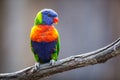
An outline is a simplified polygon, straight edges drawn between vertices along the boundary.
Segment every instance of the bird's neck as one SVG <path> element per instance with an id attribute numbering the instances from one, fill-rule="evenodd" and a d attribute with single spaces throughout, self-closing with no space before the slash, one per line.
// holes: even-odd
<path id="1" fill-rule="evenodd" d="M 54 28 L 54 26 L 52 25 L 39 25 L 35 26 L 39 28 L 40 30 L 41 28 L 41 32 L 45 32 L 50 30 Z"/>
<path id="2" fill-rule="evenodd" d="M 54 27 L 53 25 L 49 25 L 43 24 L 38 24 L 40 25 L 35 25 L 33 26 L 43 27 L 47 28 Z"/>

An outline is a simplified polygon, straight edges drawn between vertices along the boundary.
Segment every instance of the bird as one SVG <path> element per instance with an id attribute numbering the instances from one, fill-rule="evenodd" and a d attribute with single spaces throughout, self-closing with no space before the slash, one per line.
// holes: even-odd
<path id="1" fill-rule="evenodd" d="M 35 61 L 37 62 L 36 65 L 38 67 L 41 65 L 39 64 L 50 63 L 52 65 L 54 65 L 55 61 L 57 61 L 60 49 L 60 38 L 59 34 L 57 30 L 54 26 L 53 24 L 55 23 L 56 24 L 59 22 L 58 15 L 53 9 L 42 9 L 42 10 L 38 12 L 34 20 L 34 24 L 31 30 L 30 37 L 30 41 L 31 49 L 34 55 Z"/>

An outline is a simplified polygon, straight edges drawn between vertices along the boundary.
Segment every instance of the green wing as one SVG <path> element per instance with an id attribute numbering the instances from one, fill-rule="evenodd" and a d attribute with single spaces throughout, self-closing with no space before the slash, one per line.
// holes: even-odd
<path id="1" fill-rule="evenodd" d="M 53 60 L 57 61 L 60 49 L 60 37 L 58 37 L 58 42 L 57 40 L 56 48 L 54 52 L 51 57 Z"/>
<path id="2" fill-rule="evenodd" d="M 34 58 L 36 62 L 39 62 L 39 58 L 38 55 L 37 55 L 32 47 L 32 45 L 30 41 L 32 51 L 34 56 Z"/>

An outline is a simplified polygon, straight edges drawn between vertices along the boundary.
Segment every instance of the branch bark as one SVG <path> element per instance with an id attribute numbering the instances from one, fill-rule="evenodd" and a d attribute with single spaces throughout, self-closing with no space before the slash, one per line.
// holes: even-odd
<path id="1" fill-rule="evenodd" d="M 103 63 L 112 58 L 118 55 L 120 55 L 120 38 L 117 39 L 117 40 L 107 46 L 95 51 L 91 52 L 78 55 L 73 56 L 63 59 L 56 61 L 54 65 L 52 67 L 49 63 L 41 65 L 39 69 L 37 70 L 35 70 L 35 65 L 29 67 L 22 70 L 11 73 L 6 73 L 0 74 L 0 80 L 2 79 L 3 80 L 36 80 L 41 79 L 48 76 L 58 73 L 59 73 L 70 70 L 77 68 L 86 67 L 84 66 L 92 65 L 100 63 Z"/>

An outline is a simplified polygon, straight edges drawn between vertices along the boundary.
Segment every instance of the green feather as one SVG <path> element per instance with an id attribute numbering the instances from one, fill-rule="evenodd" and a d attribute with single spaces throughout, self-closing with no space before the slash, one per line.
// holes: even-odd
<path id="1" fill-rule="evenodd" d="M 34 48 L 33 50 L 32 45 L 31 43 L 31 47 L 34 57 L 35 61 L 38 62 L 39 62 L 39 56 L 35 53 L 34 52 Z"/>
<path id="2" fill-rule="evenodd" d="M 52 59 L 56 61 L 57 61 L 60 49 L 60 37 L 59 37 L 57 42 L 55 51 L 54 52 L 51 56 Z"/>
<path id="3" fill-rule="evenodd" d="M 42 14 L 43 13 L 39 12 L 38 13 L 36 16 L 35 20 L 34 21 L 34 25 L 37 25 L 42 24 Z"/>

